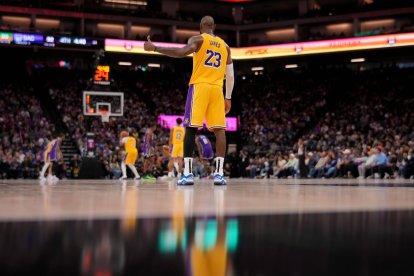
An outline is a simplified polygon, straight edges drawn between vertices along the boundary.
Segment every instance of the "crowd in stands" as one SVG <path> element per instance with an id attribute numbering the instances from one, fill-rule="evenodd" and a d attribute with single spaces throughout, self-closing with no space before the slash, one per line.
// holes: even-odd
<path id="1" fill-rule="evenodd" d="M 326 106 L 326 98 L 329 84 L 325 82 L 308 78 L 299 83 L 295 77 L 280 79 L 275 79 L 270 75 L 256 76 L 252 81 L 248 80 L 241 80 L 240 88 L 237 92 L 242 100 L 241 116 L 242 120 L 241 129 L 241 136 L 243 140 L 243 146 L 250 151 L 254 151 L 258 154 L 269 150 L 274 151 L 284 151 L 292 147 L 292 141 L 297 135 L 299 130 L 303 129 L 308 124 L 316 114 Z"/>
<path id="2" fill-rule="evenodd" d="M 0 178 L 35 178 L 39 170 L 40 162 L 39 152 L 47 143 L 52 135 L 55 131 L 55 127 L 43 112 L 39 99 L 37 99 L 31 87 L 19 84 L 9 84 L 0 86 L 0 108 L 1 112 L 0 117 Z"/>
<path id="3" fill-rule="evenodd" d="M 322 77 L 311 73 L 300 75 L 301 81 L 297 81 L 298 75 L 276 76 L 272 73 L 238 79 L 235 101 L 240 101 L 240 150 L 228 154 L 224 172 L 229 177 L 272 178 L 300 177 L 305 178 L 331 178 L 335 177 L 354 178 L 374 178 L 409 177 L 413 172 L 407 171 L 414 161 L 412 157 L 414 146 L 414 114 L 410 113 L 414 100 L 409 94 L 410 78 L 406 78 L 407 72 L 395 69 L 379 69 L 372 72 L 358 73 L 354 72 L 326 74 Z M 83 116 L 82 103 L 82 91 L 91 86 L 86 78 L 57 78 L 45 84 L 49 97 L 54 104 L 69 135 L 77 145 L 80 155 L 74 155 L 70 163 L 71 174 L 66 177 L 78 177 L 81 158 L 86 155 L 86 135 L 89 131 L 95 134 L 96 149 L 94 154 L 100 157 L 108 178 L 119 178 L 122 153 L 119 144 L 119 132 L 126 129 L 136 137 L 139 145 L 147 127 L 157 123 L 157 114 L 179 114 L 183 112 L 188 85 L 186 77 L 172 72 L 147 72 L 119 84 L 125 95 L 124 117 L 111 117 L 109 123 L 103 123 L 100 117 Z M 0 87 L 0 108 L 5 111 L 0 116 L 0 160 L 1 178 L 36 178 L 40 163 L 39 152 L 56 131 L 32 88 L 14 84 Z M 168 144 L 169 130 L 157 127 L 155 143 L 156 153 L 154 175 L 161 176 L 166 173 L 168 158 L 163 146 Z M 206 177 L 213 169 L 210 163 L 194 159 L 194 173 L 200 177 Z M 137 167 L 141 169 L 142 157 L 138 161 Z M 343 77 L 332 77 L 337 74 Z"/>
<path id="4" fill-rule="evenodd" d="M 299 135 L 290 136 L 285 140 L 291 143 L 284 148 L 271 147 L 266 151 L 258 151 L 258 147 L 246 147 L 235 159 L 240 161 L 233 163 L 236 173 L 253 178 L 258 177 L 296 177 L 325 178 L 338 177 L 361 178 L 408 177 L 413 174 L 411 167 L 413 162 L 412 156 L 414 148 L 414 115 L 411 111 L 414 101 L 410 95 L 409 86 L 410 81 L 401 70 L 388 70 L 384 72 L 377 70 L 372 73 L 365 73 L 363 79 L 349 74 L 343 79 L 351 83 L 347 95 L 338 95 L 338 99 L 330 104 L 330 111 L 324 112 L 322 116 L 318 116 L 318 121 L 313 128 Z M 243 127 L 250 132 L 241 136 L 251 140 L 244 145 L 250 145 L 254 142 L 258 145 L 266 144 L 269 138 L 269 132 L 253 132 L 254 126 L 258 129 L 264 128 L 272 123 L 277 117 L 269 119 L 270 112 L 262 112 L 262 109 L 250 109 L 248 118 L 259 118 L 256 123 Z M 305 97 L 300 100 L 310 105 L 317 97 Z M 281 146 L 286 132 L 275 144 Z M 265 105 L 270 100 L 266 98 L 260 103 Z M 298 138 L 300 142 L 292 145 Z M 329 94 L 336 91 L 325 91 Z M 285 120 L 287 126 L 290 120 Z M 270 127 L 274 131 L 278 128 Z"/>

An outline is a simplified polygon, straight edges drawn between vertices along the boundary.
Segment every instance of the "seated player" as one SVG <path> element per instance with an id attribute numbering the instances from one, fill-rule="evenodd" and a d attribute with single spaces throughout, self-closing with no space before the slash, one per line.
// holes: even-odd
<path id="1" fill-rule="evenodd" d="M 170 132 L 170 137 L 169 141 L 170 149 L 170 158 L 168 166 L 169 171 L 168 175 L 169 179 L 174 177 L 174 172 L 173 168 L 175 163 L 179 164 L 178 165 L 178 171 L 180 174 L 182 170 L 183 158 L 183 145 L 184 141 L 185 131 L 184 127 L 182 126 L 182 122 L 183 122 L 181 118 L 177 118 L 176 121 L 177 125 L 172 128 Z"/>
<path id="2" fill-rule="evenodd" d="M 209 161 L 214 158 L 214 153 L 212 145 L 209 139 L 204 135 L 196 135 L 195 141 L 200 158 L 204 165 L 204 168 L 206 168 L 207 175 L 209 175 Z"/>
<path id="3" fill-rule="evenodd" d="M 126 180 L 127 178 L 126 167 L 127 165 L 133 173 L 135 177 L 135 181 L 140 179 L 140 177 L 134 165 L 137 159 L 138 155 L 138 151 L 136 145 L 136 139 L 128 134 L 128 132 L 124 131 L 123 130 L 120 134 L 120 146 L 124 146 L 125 150 L 125 154 L 122 162 L 121 165 L 122 176 L 121 176 L 120 180 Z"/>
<path id="4" fill-rule="evenodd" d="M 154 166 L 155 158 L 155 153 L 154 142 L 155 136 L 154 132 L 155 132 L 157 128 L 157 124 L 153 124 L 151 127 L 146 130 L 142 143 L 142 150 L 144 157 L 144 161 L 143 170 L 145 175 L 144 175 L 142 179 L 145 180 L 155 180 L 156 178 L 152 175 L 152 171 Z"/>
<path id="5" fill-rule="evenodd" d="M 50 181 L 56 181 L 60 179 L 53 175 L 52 168 L 53 170 L 53 163 L 51 162 L 55 162 L 59 160 L 64 158 L 60 149 L 60 145 L 63 140 L 65 135 L 64 134 L 60 134 L 56 139 L 54 139 L 48 143 L 46 147 L 41 154 L 41 157 L 44 162 L 44 164 L 39 176 L 40 181 L 41 180 L 46 180 L 45 175 L 47 169 L 49 169 L 48 172 L 47 180 Z"/>

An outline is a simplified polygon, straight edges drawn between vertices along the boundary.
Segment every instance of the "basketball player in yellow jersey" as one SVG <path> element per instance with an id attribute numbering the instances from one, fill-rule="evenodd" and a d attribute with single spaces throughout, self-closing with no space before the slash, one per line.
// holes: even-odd
<path id="1" fill-rule="evenodd" d="M 185 134 L 185 130 L 183 126 L 182 125 L 182 119 L 177 117 L 176 121 L 177 125 L 172 128 L 170 132 L 169 144 L 170 148 L 170 158 L 168 166 L 169 171 L 168 176 L 170 178 L 174 177 L 174 172 L 173 168 L 176 162 L 178 166 L 178 172 L 181 172 L 182 170 L 183 147 Z"/>
<path id="2" fill-rule="evenodd" d="M 120 135 L 120 146 L 124 146 L 125 148 L 125 155 L 121 164 L 122 176 L 120 180 L 127 180 L 126 167 L 127 166 L 130 168 L 133 173 L 135 177 L 135 181 L 140 179 L 140 177 L 135 167 L 135 163 L 138 156 L 138 152 L 136 146 L 136 139 L 128 134 L 128 132 L 124 131 L 122 131 Z"/>
<path id="3" fill-rule="evenodd" d="M 192 170 L 192 164 L 197 128 L 202 127 L 204 118 L 211 131 L 214 131 L 216 138 L 216 170 L 214 176 L 214 184 L 219 185 L 227 185 L 223 175 L 223 171 L 224 157 L 226 149 L 226 138 L 225 134 L 226 124 L 225 115 L 230 111 L 231 105 L 231 97 L 234 84 L 234 72 L 230 49 L 228 45 L 220 38 L 214 35 L 215 26 L 214 19 L 210 16 L 206 16 L 201 19 L 200 28 L 201 35 L 194 36 L 189 39 L 188 44 L 181 48 L 173 47 L 159 47 L 153 44 L 149 35 L 143 47 L 147 51 L 154 51 L 172 57 L 181 58 L 193 53 L 193 70 L 187 98 L 184 122 L 185 129 L 184 150 L 184 170 L 178 182 L 178 185 L 194 185 L 194 180 Z M 225 100 L 223 94 L 223 86 L 224 76 L 226 76 L 226 87 Z"/>

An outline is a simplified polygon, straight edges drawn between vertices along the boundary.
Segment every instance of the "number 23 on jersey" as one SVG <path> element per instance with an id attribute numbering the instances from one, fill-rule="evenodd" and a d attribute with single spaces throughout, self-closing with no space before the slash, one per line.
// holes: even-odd
<path id="1" fill-rule="evenodd" d="M 213 50 L 207 50 L 206 52 L 207 58 L 204 63 L 204 65 L 209 67 L 218 68 L 221 66 L 221 59 L 222 57 L 220 53 L 212 51 Z"/>

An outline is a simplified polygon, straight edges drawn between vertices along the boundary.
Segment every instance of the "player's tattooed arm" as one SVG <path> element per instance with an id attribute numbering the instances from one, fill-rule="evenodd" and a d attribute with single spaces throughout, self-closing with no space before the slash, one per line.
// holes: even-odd
<path id="1" fill-rule="evenodd" d="M 154 51 L 171 57 L 178 58 L 182 58 L 187 56 L 199 50 L 203 42 L 203 37 L 198 35 L 199 36 L 194 36 L 189 39 L 187 44 L 183 47 L 159 47 L 155 45 L 154 44 L 151 40 L 149 35 L 148 34 L 147 39 L 147 40 L 144 44 L 144 50 L 149 51 Z"/>

